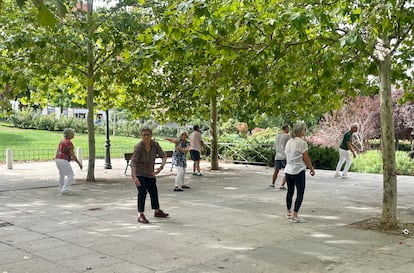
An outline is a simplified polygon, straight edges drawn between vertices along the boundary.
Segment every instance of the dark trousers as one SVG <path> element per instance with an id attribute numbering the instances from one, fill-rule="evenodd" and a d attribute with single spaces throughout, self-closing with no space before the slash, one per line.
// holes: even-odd
<path id="1" fill-rule="evenodd" d="M 290 210 L 292 205 L 293 196 L 295 191 L 295 186 L 297 190 L 297 196 L 295 202 L 294 208 L 294 212 L 298 212 L 301 206 L 303 199 L 305 188 L 305 170 L 295 175 L 287 174 L 286 172 L 286 179 L 288 188 L 286 198 L 287 209 Z"/>
<path id="2" fill-rule="evenodd" d="M 151 201 L 151 205 L 152 209 L 159 209 L 159 205 L 158 192 L 156 184 L 156 178 L 151 178 L 140 176 L 136 176 L 139 180 L 141 185 L 137 188 L 138 192 L 137 199 L 137 204 L 138 212 L 144 212 L 145 208 L 145 202 L 147 194 L 147 191 L 150 195 Z"/>

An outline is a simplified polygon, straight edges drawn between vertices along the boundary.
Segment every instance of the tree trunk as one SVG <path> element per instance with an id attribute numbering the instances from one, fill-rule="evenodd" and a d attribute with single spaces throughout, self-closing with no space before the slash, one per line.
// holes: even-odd
<path id="1" fill-rule="evenodd" d="M 94 71 L 95 61 L 93 51 L 93 47 L 91 37 L 90 35 L 87 44 L 88 71 L 87 80 L 88 81 L 87 88 L 87 101 L 88 115 L 87 119 L 88 129 L 88 149 L 89 153 L 88 162 L 88 169 L 87 176 L 86 180 L 93 182 L 95 181 L 94 171 L 95 167 L 95 145 L 94 122 Z M 93 8 L 93 0 L 88 0 L 87 5 L 87 22 L 90 28 L 91 26 L 91 19 Z"/>
<path id="2" fill-rule="evenodd" d="M 214 170 L 218 170 L 219 168 L 218 155 L 218 143 L 217 122 L 217 99 L 216 94 L 215 94 L 211 96 L 210 101 L 210 123 L 211 145 L 211 169 Z"/>
<path id="3" fill-rule="evenodd" d="M 391 93 L 391 83 L 390 79 L 391 73 L 391 57 L 386 51 L 389 47 L 389 41 L 387 37 L 383 37 L 383 51 L 380 51 L 378 56 L 377 65 L 379 75 L 380 99 L 381 138 L 383 169 L 383 208 L 381 222 L 381 226 L 385 229 L 392 229 L 398 227 L 397 218 L 397 185 L 396 170 L 395 147 L 395 139 L 393 121 L 393 107 Z"/>

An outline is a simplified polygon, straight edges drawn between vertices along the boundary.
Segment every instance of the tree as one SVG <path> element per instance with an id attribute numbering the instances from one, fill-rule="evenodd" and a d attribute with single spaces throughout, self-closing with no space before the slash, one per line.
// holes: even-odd
<path id="1" fill-rule="evenodd" d="M 331 111 L 323 115 L 320 119 L 319 125 L 320 127 L 313 132 L 310 141 L 315 144 L 330 147 L 338 147 L 345 131 L 349 131 L 350 127 L 354 123 L 358 125 L 358 132 L 354 134 L 355 140 L 354 144 L 362 153 L 369 145 L 368 140 L 380 137 L 380 126 L 379 97 L 377 96 L 370 97 L 366 96 L 358 96 L 346 102 L 340 109 Z"/>
<path id="2" fill-rule="evenodd" d="M 412 42 L 412 30 L 414 23 L 413 7 L 410 1 L 385 1 L 378 0 L 343 2 L 275 1 L 252 1 L 246 4 L 242 1 L 194 1 L 169 4 L 157 28 L 148 34 L 149 39 L 158 45 L 160 75 L 171 89 L 176 87 L 186 100 L 197 99 L 199 103 L 208 103 L 210 98 L 215 98 L 222 117 L 227 113 L 259 112 L 289 112 L 291 119 L 307 116 L 339 108 L 342 101 L 350 96 L 375 94 L 379 89 L 384 178 L 383 211 L 381 225 L 385 228 L 397 227 L 396 210 L 396 171 L 392 114 L 391 83 L 399 83 L 409 91 L 411 75 L 407 72 L 413 61 Z M 192 103 L 183 107 L 190 110 Z"/>
<path id="3" fill-rule="evenodd" d="M 9 31 L 6 36 L 9 40 L 14 36 L 22 37 L 23 42 L 18 44 L 11 42 L 6 44 L 6 52 L 10 53 L 11 71 L 16 67 L 23 67 L 29 72 L 19 75 L 8 73 L 3 83 L 8 83 L 12 80 L 21 79 L 23 83 L 21 86 L 30 86 L 35 84 L 35 89 L 31 89 L 29 94 L 44 103 L 53 101 L 58 94 L 59 89 L 54 87 L 61 84 L 56 81 L 69 74 L 72 80 L 71 90 L 79 103 L 87 104 L 88 110 L 88 117 L 89 159 L 87 181 L 94 181 L 95 155 L 94 122 L 95 98 L 107 109 L 121 102 L 125 96 L 120 93 L 123 85 L 128 85 L 131 75 L 130 70 L 135 72 L 130 61 L 130 57 L 135 48 L 135 37 L 145 26 L 140 11 L 127 11 L 123 4 L 111 9 L 94 10 L 92 0 L 87 2 L 87 10 L 79 9 L 72 9 L 62 18 L 57 18 L 54 24 L 43 27 L 34 24 L 29 26 L 30 32 L 25 29 L 25 35 L 21 35 L 18 31 Z M 30 17 L 33 12 L 34 7 L 27 3 L 27 7 L 17 13 Z M 20 54 L 23 58 L 15 58 Z M 40 78 L 44 80 L 32 80 Z"/>
<path id="4" fill-rule="evenodd" d="M 341 61 L 340 67 L 344 68 L 345 75 L 351 73 L 360 75 L 355 78 L 351 77 L 350 85 L 360 82 L 361 76 L 366 78 L 367 86 L 377 86 L 379 91 L 380 103 L 381 137 L 383 166 L 383 184 L 384 188 L 383 199 L 383 209 L 381 219 L 381 225 L 385 230 L 398 227 L 396 208 L 397 200 L 396 167 L 394 141 L 395 140 L 392 113 L 391 84 L 396 84 L 404 86 L 404 90 L 411 90 L 412 75 L 410 71 L 413 61 L 413 53 L 411 49 L 413 44 L 414 8 L 411 1 L 390 1 L 363 1 L 320 3 L 309 5 L 305 0 L 298 10 L 299 16 L 303 16 L 313 23 L 308 28 L 308 33 L 313 31 L 313 33 L 321 45 L 325 46 L 330 54 Z M 347 86 L 338 85 L 338 91 Z M 330 80 L 331 76 L 326 76 L 324 80 Z M 337 75 L 339 80 L 343 79 L 342 75 Z M 373 80 L 369 76 L 376 76 Z M 359 90 L 366 90 L 364 87 Z M 306 35 L 308 39 L 311 35 Z"/>
<path id="5" fill-rule="evenodd" d="M 210 127 L 212 139 L 212 169 L 216 169 L 218 165 L 215 150 L 217 139 L 217 120 L 236 117 L 240 120 L 251 118 L 252 114 L 280 114 L 292 120 L 312 115 L 339 105 L 340 100 L 350 93 L 333 94 L 324 90 L 337 89 L 337 81 L 324 81 L 323 91 L 319 91 L 321 81 L 315 78 L 315 69 L 320 65 L 328 66 L 333 64 L 328 57 L 312 68 L 298 69 L 298 64 L 303 61 L 310 63 L 314 60 L 316 47 L 306 47 L 304 42 L 297 38 L 297 30 L 288 25 L 294 20 L 284 13 L 286 8 L 281 5 L 272 5 L 265 1 L 255 1 L 251 6 L 238 1 L 205 1 L 179 2 L 171 1 L 158 15 L 157 24 L 151 31 L 145 32 L 141 39 L 144 47 L 149 48 L 148 58 L 152 63 L 151 68 L 145 70 L 148 76 L 141 77 L 138 83 L 140 92 L 132 94 L 131 100 L 138 101 L 133 95 L 141 97 L 145 93 L 145 98 L 153 108 L 154 114 L 165 119 L 185 120 L 186 116 L 179 113 L 196 113 L 202 116 L 210 116 Z M 306 97 L 308 103 L 302 103 L 298 108 L 297 97 Z M 342 71 L 338 68 L 335 73 L 331 72 L 333 78 Z"/>

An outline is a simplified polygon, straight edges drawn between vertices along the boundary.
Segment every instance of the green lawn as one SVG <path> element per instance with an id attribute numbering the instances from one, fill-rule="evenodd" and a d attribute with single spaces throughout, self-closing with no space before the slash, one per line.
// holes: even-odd
<path id="1" fill-rule="evenodd" d="M 48 151 L 39 153 L 44 155 L 35 156 L 35 158 L 25 159 L 19 159 L 22 160 L 49 160 L 51 156 L 55 151 L 58 144 L 63 137 L 63 132 L 59 132 L 27 129 L 20 129 L 9 127 L 4 124 L 0 124 L 0 160 L 4 160 L 1 155 L 4 155 L 7 148 L 13 149 L 13 154 L 19 151 Z M 134 146 L 141 140 L 136 138 L 110 135 L 111 153 L 111 157 L 123 157 L 123 153 L 131 151 L 132 153 Z M 88 154 L 88 138 L 87 134 L 77 134 L 75 131 L 75 137 L 72 141 L 75 147 L 82 147 L 86 158 Z M 105 135 L 95 134 L 95 140 L 96 154 L 98 158 L 104 156 L 105 146 Z M 157 138 L 153 138 L 158 141 L 164 150 L 173 150 L 173 144 L 164 140 L 163 138 Z"/>

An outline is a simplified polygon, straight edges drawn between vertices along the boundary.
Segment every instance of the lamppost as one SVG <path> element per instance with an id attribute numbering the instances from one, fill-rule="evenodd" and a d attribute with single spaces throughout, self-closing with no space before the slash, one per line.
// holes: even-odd
<path id="1" fill-rule="evenodd" d="M 107 108 L 105 112 L 106 116 L 106 128 L 105 132 L 106 136 L 105 147 L 105 163 L 104 168 L 107 169 L 112 169 L 110 157 L 110 147 L 109 130 L 109 111 Z"/>

